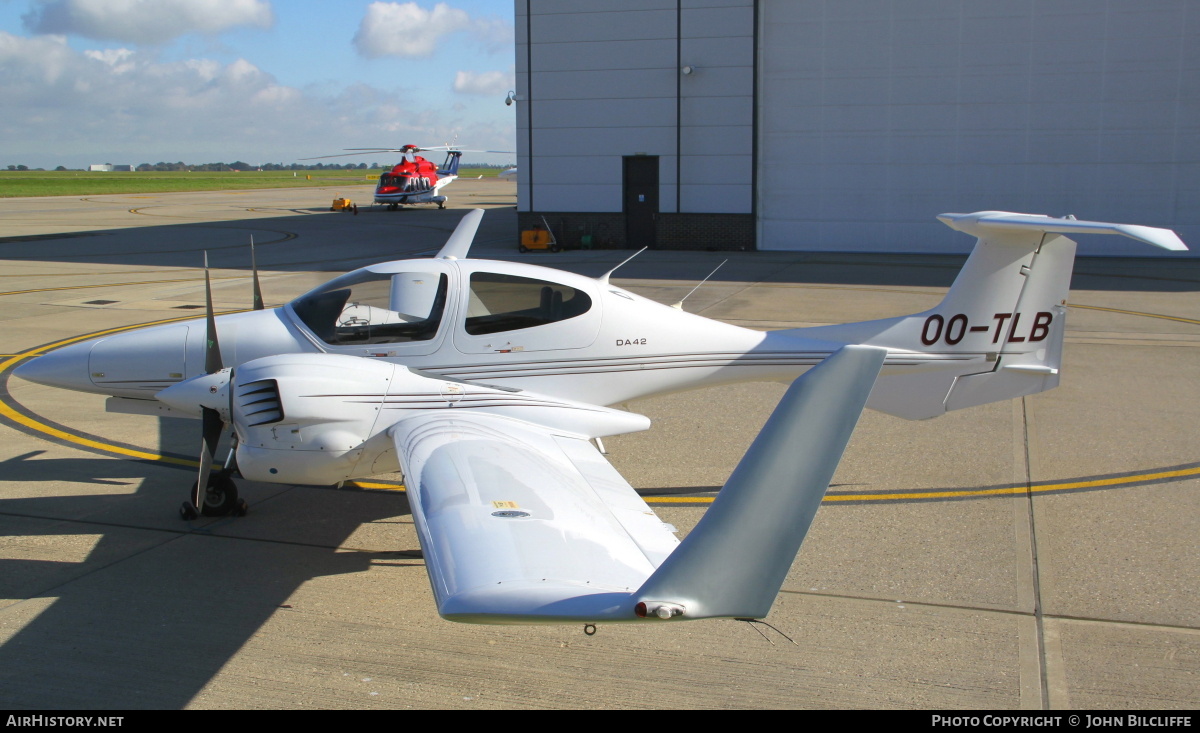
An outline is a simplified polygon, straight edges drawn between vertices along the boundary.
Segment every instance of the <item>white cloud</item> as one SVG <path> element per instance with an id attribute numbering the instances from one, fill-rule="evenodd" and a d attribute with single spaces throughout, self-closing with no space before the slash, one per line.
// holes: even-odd
<path id="1" fill-rule="evenodd" d="M 46 0 L 22 18 L 27 29 L 35 33 L 46 34 L 76 35 L 93 39 L 135 44 L 159 44 L 191 32 L 214 34 L 239 26 L 270 27 L 274 20 L 269 0 Z"/>
<path id="2" fill-rule="evenodd" d="M 101 62 L 107 64 L 114 73 L 123 73 L 133 70 L 134 66 L 131 62 L 133 51 L 123 48 L 98 51 L 94 50 L 85 51 L 84 56 Z"/>
<path id="3" fill-rule="evenodd" d="M 474 19 L 464 10 L 453 8 L 444 3 L 438 3 L 429 11 L 416 3 L 374 2 L 369 5 L 354 39 L 354 44 L 360 54 L 368 58 L 377 58 L 385 56 L 414 57 L 427 57 L 432 55 L 445 35 L 467 30 L 481 40 L 493 51 L 503 49 L 506 42 L 511 47 L 513 32 L 511 24 L 498 19 Z"/>
<path id="4" fill-rule="evenodd" d="M 513 88 L 515 80 L 514 75 L 510 72 L 492 71 L 479 73 L 467 71 L 457 71 L 453 87 L 455 92 L 467 94 L 501 96 Z"/>
<path id="5" fill-rule="evenodd" d="M 472 148 L 513 149 L 511 112 L 496 103 L 481 120 L 467 112 L 418 103 L 402 90 L 376 88 L 366 85 L 300 88 L 283 85 L 269 73 L 242 58 L 226 65 L 209 59 L 162 63 L 156 53 L 122 48 L 103 51 L 74 51 L 63 36 L 19 37 L 0 31 L 0 86 L 4 91 L 6 114 L 0 116 L 0 139 L 9 141 L 3 163 L 52 168 L 60 164 L 78 168 L 94 162 L 150 162 L 183 160 L 190 163 L 242 160 L 250 162 L 291 162 L 304 157 L 333 154 L 345 147 L 443 144 L 455 137 Z M 369 157 L 337 159 L 328 162 L 373 162 Z"/>

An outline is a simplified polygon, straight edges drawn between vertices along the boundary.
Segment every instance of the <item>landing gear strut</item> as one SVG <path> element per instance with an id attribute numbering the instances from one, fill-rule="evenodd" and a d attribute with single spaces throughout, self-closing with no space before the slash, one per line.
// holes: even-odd
<path id="1" fill-rule="evenodd" d="M 196 506 L 190 501 L 183 502 L 179 510 L 181 518 L 188 521 L 196 519 L 200 515 L 208 517 L 234 516 L 241 517 L 248 513 L 248 503 L 239 497 L 237 487 L 232 477 L 237 468 L 235 464 L 237 441 L 235 433 L 224 466 L 218 471 L 209 475 L 198 513 Z M 191 496 L 196 496 L 197 481 L 192 484 L 190 491 Z"/>

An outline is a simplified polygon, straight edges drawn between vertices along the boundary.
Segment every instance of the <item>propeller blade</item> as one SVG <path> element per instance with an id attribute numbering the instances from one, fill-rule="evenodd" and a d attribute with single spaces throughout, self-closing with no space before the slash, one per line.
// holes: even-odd
<path id="1" fill-rule="evenodd" d="M 263 310 L 265 307 L 261 291 L 259 276 L 256 264 L 255 249 L 253 235 L 250 235 L 250 242 L 252 265 L 253 293 L 253 310 Z"/>
<path id="2" fill-rule="evenodd" d="M 224 424 L 219 411 L 208 407 L 202 407 L 202 440 L 199 471 L 196 485 L 192 493 L 192 504 L 198 514 L 202 513 L 204 497 L 207 490 L 213 460 Z M 206 250 L 204 256 L 206 303 L 206 326 L 205 369 L 207 374 L 214 374 L 222 370 L 223 366 L 218 339 L 211 290 L 211 281 Z"/>
<path id="3" fill-rule="evenodd" d="M 207 252 L 205 251 L 204 257 L 206 302 L 206 314 L 207 330 L 205 354 L 205 373 L 212 374 L 218 372 L 223 368 L 213 308 Z"/>
<path id="4" fill-rule="evenodd" d="M 233 373 L 224 371 L 218 341 L 211 291 L 211 283 L 206 251 L 204 257 L 206 301 L 206 326 L 205 365 L 206 375 L 191 378 L 160 391 L 166 404 L 171 404 L 172 400 L 179 400 L 181 409 L 191 409 L 193 405 L 201 407 L 202 433 L 197 481 L 191 492 L 190 503 L 185 502 L 179 511 L 184 519 L 190 520 L 204 514 L 205 497 L 208 491 L 214 457 L 225 424 L 219 409 L 205 406 L 206 402 L 211 404 L 214 397 L 220 398 L 220 389 L 228 388 Z M 225 498 L 236 501 L 236 488 L 231 488 L 224 492 L 220 507 L 225 508 Z"/>
<path id="5" fill-rule="evenodd" d="M 224 424 L 218 411 L 210 408 L 202 408 L 202 440 L 198 480 L 193 491 L 192 502 L 198 513 L 201 511 L 210 476 L 215 453 Z"/>

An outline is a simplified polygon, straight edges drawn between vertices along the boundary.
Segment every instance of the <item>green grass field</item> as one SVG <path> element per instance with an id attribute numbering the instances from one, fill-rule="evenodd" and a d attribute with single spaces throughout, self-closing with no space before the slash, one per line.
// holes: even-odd
<path id="1" fill-rule="evenodd" d="M 381 170 L 311 170 L 307 171 L 221 172 L 96 172 L 74 171 L 0 171 L 0 197 L 67 196 L 110 194 L 158 193 L 172 192 L 317 187 L 357 184 L 370 185 L 379 178 Z M 463 167 L 459 172 L 461 178 L 494 177 L 503 169 Z"/>

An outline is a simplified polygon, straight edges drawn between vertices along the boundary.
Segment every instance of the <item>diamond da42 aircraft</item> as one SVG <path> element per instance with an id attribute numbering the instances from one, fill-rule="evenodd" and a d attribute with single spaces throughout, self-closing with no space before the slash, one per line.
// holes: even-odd
<path id="1" fill-rule="evenodd" d="M 941 215 L 944 224 L 978 238 L 972 253 L 940 305 L 922 313 L 866 322 L 762 332 L 718 322 L 646 299 L 608 281 L 527 264 L 467 258 L 482 210 L 468 212 L 436 257 L 378 264 L 342 275 L 281 307 L 225 315 L 203 321 L 157 326 L 68 346 L 25 363 L 15 373 L 34 382 L 109 396 L 109 411 L 202 418 L 201 474 L 181 512 L 187 517 L 243 511 L 231 473 L 254 481 L 324 485 L 401 470 L 440 615 L 450 620 L 482 623 L 597 622 L 766 617 L 818 508 L 864 406 L 909 419 L 933 418 L 945 412 L 1048 390 L 1059 382 L 1068 289 L 1076 246 L 1069 233 L 1116 233 L 1173 251 L 1187 249 L 1172 230 L 1001 212 Z M 608 462 L 592 441 L 649 428 L 647 417 L 608 407 L 639 397 L 736 381 L 791 380 L 783 398 L 700 522 L 681 542 Z M 214 472 L 212 453 L 225 426 L 233 426 L 231 460 Z"/>

